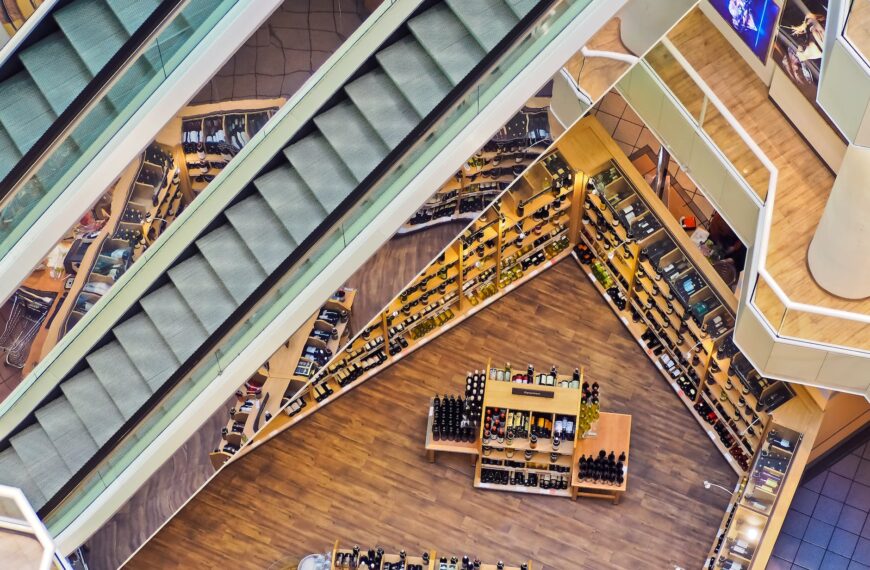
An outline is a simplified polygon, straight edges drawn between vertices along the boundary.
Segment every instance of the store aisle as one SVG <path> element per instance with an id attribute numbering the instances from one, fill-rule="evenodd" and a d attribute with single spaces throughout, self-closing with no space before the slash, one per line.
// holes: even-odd
<path id="1" fill-rule="evenodd" d="M 729 496 L 702 489 L 704 479 L 732 487 L 736 476 L 573 261 L 569 258 L 316 414 L 229 467 L 199 495 L 129 564 L 131 568 L 203 568 L 228 564 L 242 568 L 264 568 L 282 556 L 327 550 L 337 537 L 344 542 L 379 543 L 386 548 L 468 550 L 487 558 L 532 559 L 546 569 L 699 568 L 711 545 Z M 628 492 L 619 507 L 603 502 L 474 490 L 471 467 L 466 457 L 440 456 L 438 465 L 426 463 L 423 447 L 428 401 L 434 393 L 456 392 L 466 370 L 484 366 L 489 356 L 495 360 L 534 361 L 539 367 L 585 365 L 587 376 L 602 382 L 603 406 L 613 412 L 633 413 L 632 470 Z"/>

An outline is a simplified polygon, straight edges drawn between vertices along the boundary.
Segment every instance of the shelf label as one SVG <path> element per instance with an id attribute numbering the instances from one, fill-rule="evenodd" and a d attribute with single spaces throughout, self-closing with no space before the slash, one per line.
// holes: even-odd
<path id="1" fill-rule="evenodd" d="M 554 392 L 525 388 L 515 387 L 511 389 L 513 395 L 535 397 L 553 399 L 555 395 Z"/>

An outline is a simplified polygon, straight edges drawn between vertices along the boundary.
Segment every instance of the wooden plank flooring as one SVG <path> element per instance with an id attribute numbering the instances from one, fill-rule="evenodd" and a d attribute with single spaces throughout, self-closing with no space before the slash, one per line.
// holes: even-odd
<path id="1" fill-rule="evenodd" d="M 816 284 L 809 271 L 806 258 L 808 248 L 824 209 L 833 184 L 833 175 L 769 98 L 767 88 L 700 10 L 696 8 L 668 34 L 671 40 L 779 169 L 779 179 L 775 198 L 768 257 L 766 267 L 793 301 L 870 315 L 870 299 L 852 301 L 831 295 Z M 809 314 L 792 311 L 785 319 L 783 331 L 786 335 L 853 346 L 858 343 L 864 348 L 870 347 L 867 325 L 853 325 L 844 320 L 815 318 Z M 779 325 L 783 310 L 773 295 L 765 295 L 755 301 L 775 325 Z M 721 130 L 719 140 L 724 140 L 729 134 Z"/>
<path id="2" fill-rule="evenodd" d="M 546 569 L 641 569 L 698 568 L 706 556 L 729 496 L 702 489 L 705 479 L 731 487 L 736 477 L 682 404 L 571 259 L 567 259 L 319 412 L 224 470 L 131 561 L 129 568 L 264 568 L 281 557 L 328 550 L 334 540 L 383 545 L 386 549 L 469 551 L 485 558 L 516 562 L 530 558 Z M 533 360 L 539 367 L 584 365 L 588 376 L 602 383 L 604 410 L 633 414 L 632 452 L 628 491 L 621 506 L 586 499 L 575 503 L 567 499 L 477 490 L 472 487 L 472 469 L 467 457 L 440 456 L 438 465 L 427 464 L 423 449 L 428 399 L 435 393 L 459 391 L 462 373 L 484 365 L 488 356 L 520 365 Z"/>

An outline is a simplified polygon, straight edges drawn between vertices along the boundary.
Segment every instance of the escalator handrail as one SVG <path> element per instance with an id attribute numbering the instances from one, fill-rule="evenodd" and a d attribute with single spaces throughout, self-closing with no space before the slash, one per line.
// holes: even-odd
<path id="1" fill-rule="evenodd" d="M 517 44 L 551 8 L 563 0 L 540 0 L 514 27 L 442 100 L 379 164 L 281 263 L 209 336 L 116 432 L 39 510 L 39 515 L 44 518 L 62 503 L 112 452 L 152 411 L 156 409 L 178 384 L 190 376 L 201 363 L 218 348 L 222 340 L 279 284 L 283 277 L 296 268 L 330 231 L 368 195 L 382 178 L 389 174 L 394 165 L 400 162 L 402 157 L 415 147 L 415 142 L 425 140 L 427 135 L 448 112 L 458 105 L 475 84 L 479 83 L 513 47 Z M 24 429 L 28 423 L 25 419 L 12 434 Z M 9 442 L 8 438 L 0 444 L 0 449 L 5 448 Z M 46 402 L 48 398 L 39 404 L 37 408 Z"/>
<path id="2" fill-rule="evenodd" d="M 115 80 L 122 75 L 130 66 L 138 61 L 142 53 L 191 0 L 162 0 L 157 7 L 90 81 L 83 91 L 79 93 L 62 113 L 55 119 L 50 127 L 22 157 L 0 182 L 0 211 L 8 205 L 15 195 L 36 173 L 46 159 L 64 143 L 77 125 L 103 98 L 113 85 Z"/>

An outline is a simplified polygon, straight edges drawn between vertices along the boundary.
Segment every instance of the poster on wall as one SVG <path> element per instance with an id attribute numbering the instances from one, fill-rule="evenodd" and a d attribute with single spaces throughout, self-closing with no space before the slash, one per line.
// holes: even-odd
<path id="1" fill-rule="evenodd" d="M 714 7 L 762 63 L 766 64 L 780 9 L 778 4 L 773 0 L 710 0 L 710 4 Z"/>
<path id="2" fill-rule="evenodd" d="M 815 105 L 824 45 L 828 0 L 787 0 L 784 5 L 773 52 L 773 56 L 776 62 L 789 78 L 809 101 Z"/>

